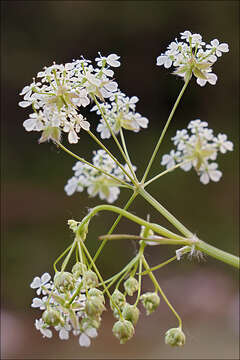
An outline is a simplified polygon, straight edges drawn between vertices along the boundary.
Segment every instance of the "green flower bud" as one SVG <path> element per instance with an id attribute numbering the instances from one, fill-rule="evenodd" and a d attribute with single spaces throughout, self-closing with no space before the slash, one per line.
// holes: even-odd
<path id="1" fill-rule="evenodd" d="M 60 314 L 60 312 L 54 309 L 50 308 L 43 312 L 42 318 L 45 323 L 51 326 L 56 326 L 60 324 L 64 324 L 64 321 Z"/>
<path id="2" fill-rule="evenodd" d="M 181 329 L 179 328 L 170 328 L 165 334 L 165 343 L 170 345 L 173 346 L 183 346 L 185 343 L 185 335 Z"/>
<path id="3" fill-rule="evenodd" d="M 75 280 L 74 279 L 72 274 L 68 272 L 59 272 L 55 274 L 54 279 L 54 284 L 59 291 L 61 292 L 70 291 L 74 289 Z"/>
<path id="4" fill-rule="evenodd" d="M 122 310 L 126 302 L 126 298 L 125 298 L 124 294 L 123 294 L 117 289 L 116 288 L 112 295 L 112 300 L 110 301 L 110 305 L 112 310 L 116 309 L 117 308 L 113 305 L 116 304 L 119 308 L 121 310 Z"/>
<path id="5" fill-rule="evenodd" d="M 83 275 L 83 273 L 87 271 L 87 269 L 86 265 L 79 262 L 78 262 L 72 267 L 72 271 L 73 275 L 75 278 L 79 278 L 79 276 Z"/>
<path id="6" fill-rule="evenodd" d="M 133 277 L 129 277 L 124 283 L 124 287 L 128 295 L 132 296 L 134 292 L 138 290 L 139 286 L 138 281 Z"/>
<path id="7" fill-rule="evenodd" d="M 81 321 L 81 325 L 83 329 L 90 328 L 94 328 L 98 329 L 101 323 L 101 316 L 99 316 L 95 318 L 83 318 Z"/>
<path id="8" fill-rule="evenodd" d="M 98 284 L 98 278 L 94 271 L 88 270 L 89 271 L 85 272 L 85 276 L 86 286 L 89 288 L 93 288 L 97 286 Z"/>
<path id="9" fill-rule="evenodd" d="M 127 320 L 118 320 L 114 325 L 112 330 L 115 337 L 117 337 L 120 341 L 121 344 L 123 344 L 127 341 L 133 337 L 135 330 L 134 332 L 134 328 L 131 322 Z"/>
<path id="10" fill-rule="evenodd" d="M 105 307 L 102 302 L 100 298 L 95 296 L 92 296 L 89 300 L 88 298 L 85 305 L 85 309 L 86 313 L 89 317 L 93 317 L 100 316 L 101 314 L 105 309 Z"/>
<path id="11" fill-rule="evenodd" d="M 160 302 L 160 297 L 155 293 L 148 292 L 144 294 L 140 297 L 140 298 L 144 307 L 145 307 L 147 315 L 149 315 L 154 311 L 155 311 L 158 306 L 159 306 Z"/>
<path id="12" fill-rule="evenodd" d="M 91 288 L 88 292 L 88 294 L 90 297 L 94 296 L 98 297 L 101 301 L 103 303 L 105 303 L 105 299 L 103 294 L 101 290 L 95 288 Z"/>
<path id="13" fill-rule="evenodd" d="M 122 316 L 123 314 L 124 319 L 129 321 L 135 326 L 139 318 L 140 311 L 139 310 L 135 305 L 131 305 L 127 303 L 126 303 L 123 309 Z"/>

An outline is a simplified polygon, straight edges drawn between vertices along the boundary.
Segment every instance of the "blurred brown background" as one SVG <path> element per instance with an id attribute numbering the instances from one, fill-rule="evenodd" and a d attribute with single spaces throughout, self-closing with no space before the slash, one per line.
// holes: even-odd
<path id="1" fill-rule="evenodd" d="M 143 172 L 156 141 L 182 85 L 182 81 L 163 68 L 155 67 L 156 58 L 181 31 L 188 30 L 202 34 L 206 43 L 215 38 L 229 44 L 230 52 L 219 59 L 213 70 L 220 76 L 216 86 L 199 87 L 193 79 L 188 88 L 152 169 L 151 175 L 159 173 L 161 156 L 172 148 L 169 139 L 177 130 L 185 127 L 190 120 L 198 118 L 207 122 L 216 133 L 225 132 L 235 144 L 235 151 L 219 158 L 219 165 L 224 174 L 222 181 L 204 186 L 193 172 L 185 174 L 182 170 L 168 175 L 149 187 L 150 192 L 202 239 L 227 251 L 238 254 L 238 175 L 239 67 L 239 1 L 21 1 L 1 1 L 2 13 L 2 210 L 3 218 L 2 241 L 2 357 L 9 359 L 211 359 L 238 359 L 238 282 L 237 271 L 210 258 L 203 262 L 185 260 L 167 266 L 156 273 L 164 290 L 183 318 L 184 329 L 188 340 L 184 348 L 172 349 L 164 345 L 164 331 L 176 325 L 176 320 L 163 302 L 155 314 L 146 318 L 143 309 L 134 339 L 122 346 L 110 333 L 113 322 L 110 312 L 104 313 L 102 326 L 98 337 L 89 349 L 79 348 L 77 338 L 65 342 L 58 340 L 57 335 L 51 340 L 43 339 L 32 323 L 41 313 L 30 308 L 31 300 L 35 295 L 29 286 L 32 278 L 47 271 L 52 273 L 52 263 L 73 238 L 65 224 L 69 218 L 80 219 L 87 213 L 87 209 L 99 203 L 98 199 L 89 199 L 84 192 L 68 198 L 62 189 L 68 178 L 72 176 L 72 166 L 76 162 L 51 144 L 37 145 L 39 133 L 25 133 L 22 123 L 30 112 L 17 106 L 20 91 L 44 65 L 49 66 L 54 60 L 58 63 L 67 62 L 82 55 L 93 60 L 99 50 L 104 55 L 115 53 L 121 55 L 122 66 L 114 71 L 121 90 L 130 96 L 136 95 L 141 99 L 136 109 L 150 120 L 150 128 L 137 134 L 128 132 L 127 139 L 133 163 L 137 165 L 139 178 Z M 105 277 L 118 271 L 135 253 L 135 245 L 125 241 L 108 244 L 99 260 L 99 266 Z M 90 249 L 93 253 L 98 247 L 97 236 L 107 232 L 115 217 L 105 213 L 93 220 L 88 241 Z M 165 221 L 140 198 L 131 206 L 131 211 L 145 218 L 150 213 L 153 221 L 166 225 Z M 147 256 L 152 266 L 171 256 L 176 248 L 156 247 L 147 250 Z M 89 159 L 95 146 L 89 138 L 82 134 L 79 144 L 72 147 L 74 151 Z M 118 227 L 118 232 L 138 233 L 139 229 L 124 219 Z M 129 195 L 126 189 L 115 205 L 123 206 Z M 143 286 L 146 291 L 153 289 L 147 278 Z M 98 121 L 91 115 L 90 119 L 94 128 Z M 109 139 L 107 145 L 117 150 Z"/>

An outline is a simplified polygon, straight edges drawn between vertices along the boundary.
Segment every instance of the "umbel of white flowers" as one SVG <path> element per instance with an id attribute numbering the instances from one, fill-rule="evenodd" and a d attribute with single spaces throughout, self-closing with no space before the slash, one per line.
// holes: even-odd
<path id="1" fill-rule="evenodd" d="M 31 106 L 34 112 L 30 114 L 28 119 L 24 121 L 23 126 L 28 131 L 35 131 L 42 132 L 39 142 L 51 140 L 60 142 L 62 133 L 68 133 L 68 139 L 69 143 L 78 143 L 79 139 L 79 133 L 81 129 L 88 131 L 90 128 L 90 124 L 79 111 L 80 108 L 89 105 L 92 100 L 98 101 L 101 107 L 103 112 L 108 118 L 109 123 L 114 133 L 118 133 L 121 127 L 137 132 L 139 131 L 141 127 L 146 128 L 148 124 L 148 120 L 135 111 L 136 103 L 139 99 L 135 96 L 129 98 L 119 90 L 117 82 L 112 79 L 114 72 L 110 67 L 120 67 L 119 57 L 115 53 L 105 57 L 100 54 L 95 60 L 98 66 L 93 66 L 91 61 L 83 58 L 64 64 L 59 65 L 55 63 L 37 74 L 37 80 L 33 77 L 33 82 L 29 85 L 24 87 L 20 93 L 23 97 L 23 101 L 19 102 L 19 106 L 24 107 Z M 110 138 L 110 132 L 101 116 L 100 122 L 96 130 L 101 133 L 101 138 Z M 95 106 L 92 110 L 98 110 Z M 96 113 L 100 114 L 99 109 Z"/>
<path id="2" fill-rule="evenodd" d="M 217 75 L 212 72 L 212 66 L 222 54 L 229 51 L 228 44 L 226 43 L 221 43 L 221 45 L 217 39 L 212 40 L 209 45 L 202 41 L 202 36 L 199 34 L 192 34 L 189 30 L 180 33 L 182 42 L 176 39 L 168 45 L 166 52 L 157 57 L 157 65 L 161 66 L 162 65 L 166 68 L 175 67 L 175 71 L 173 73 L 179 76 L 184 77 L 185 81 L 189 80 L 193 74 L 197 78 L 197 82 L 200 86 L 204 86 L 208 81 L 211 85 L 215 85 L 217 80 Z"/>
<path id="3" fill-rule="evenodd" d="M 82 192 L 86 188 L 89 195 L 92 197 L 99 195 L 101 200 L 106 200 L 110 203 L 114 202 L 118 197 L 120 193 L 120 189 L 121 183 L 106 175 L 103 172 L 79 161 L 73 166 L 74 176 L 69 179 L 64 189 L 69 196 L 76 192 Z M 92 161 L 93 165 L 120 180 L 129 181 L 125 174 L 122 170 L 104 150 L 97 150 L 99 151 L 94 151 L 94 155 Z M 129 170 L 127 164 L 126 164 L 124 169 Z"/>
<path id="4" fill-rule="evenodd" d="M 199 119 L 189 122 L 187 129 L 177 130 L 176 134 L 172 139 L 173 142 L 177 149 L 178 150 L 171 150 L 169 154 L 163 155 L 161 165 L 165 165 L 167 169 L 173 168 L 177 163 L 185 162 L 180 166 L 184 171 L 188 171 L 194 168 L 200 177 L 200 181 L 204 184 L 208 184 L 210 180 L 216 182 L 220 180 L 222 173 L 218 168 L 218 164 L 215 162 L 219 153 L 225 153 L 233 150 L 233 143 L 227 140 L 227 136 L 224 134 L 219 134 L 214 137 L 213 130 L 208 128 L 208 123 Z"/>

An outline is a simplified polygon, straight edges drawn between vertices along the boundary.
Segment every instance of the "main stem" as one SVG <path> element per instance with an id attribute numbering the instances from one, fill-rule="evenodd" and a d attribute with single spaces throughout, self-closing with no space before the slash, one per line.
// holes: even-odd
<path id="1" fill-rule="evenodd" d="M 190 80 L 190 79 L 185 82 L 183 87 L 180 93 L 179 94 L 177 99 L 174 105 L 170 114 L 163 130 L 155 148 L 148 165 L 146 169 L 143 177 L 141 183 L 145 183 L 144 182 L 149 172 L 153 162 L 161 144 L 166 132 L 174 114 L 177 107 L 181 99 L 188 84 Z"/>

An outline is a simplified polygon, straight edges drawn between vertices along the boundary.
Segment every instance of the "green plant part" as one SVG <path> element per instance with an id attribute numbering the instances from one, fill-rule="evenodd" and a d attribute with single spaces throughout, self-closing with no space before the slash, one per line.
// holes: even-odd
<path id="1" fill-rule="evenodd" d="M 112 330 L 114 335 L 114 336 L 118 338 L 120 342 L 120 344 L 124 344 L 124 343 L 132 338 L 134 334 L 135 333 L 134 328 L 131 322 L 127 320 L 118 320 L 114 325 Z"/>
<path id="2" fill-rule="evenodd" d="M 185 343 L 186 339 L 185 335 L 181 329 L 179 328 L 170 328 L 165 334 L 165 343 L 172 346 L 183 346 Z"/>

